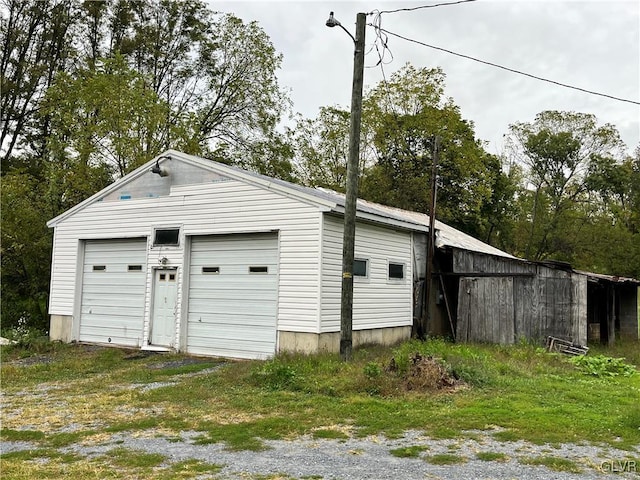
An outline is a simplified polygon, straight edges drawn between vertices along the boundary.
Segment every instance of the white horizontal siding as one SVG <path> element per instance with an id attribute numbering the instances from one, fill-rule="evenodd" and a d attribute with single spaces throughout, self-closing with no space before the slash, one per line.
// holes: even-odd
<path id="1" fill-rule="evenodd" d="M 369 260 L 369 275 L 367 279 L 354 277 L 353 326 L 354 330 L 380 328 L 412 325 L 412 283 L 411 234 L 359 222 L 356 226 L 355 257 Z M 322 233 L 323 245 L 321 315 L 322 321 L 321 332 L 332 332 L 340 330 L 343 219 L 325 214 Z M 403 263 L 405 267 L 405 280 L 388 279 L 388 261 Z"/>
<path id="2" fill-rule="evenodd" d="M 199 185 L 173 187 L 171 196 L 94 203 L 61 221 L 55 228 L 53 269 L 49 313 L 63 315 L 73 315 L 76 292 L 75 288 L 79 239 L 150 237 L 154 227 L 179 226 L 183 229 L 179 247 L 152 247 L 149 252 L 147 276 L 146 317 L 150 310 L 152 267 L 158 265 L 161 257 L 167 257 L 171 266 L 184 266 L 184 235 L 200 235 L 280 231 L 278 328 L 284 330 L 310 332 L 318 332 L 318 317 L 319 233 L 320 227 L 318 207 L 309 205 L 277 193 L 237 181 L 226 181 Z M 178 281 L 182 286 L 182 271 L 178 268 Z M 182 301 L 182 288 L 180 288 L 178 303 Z"/>

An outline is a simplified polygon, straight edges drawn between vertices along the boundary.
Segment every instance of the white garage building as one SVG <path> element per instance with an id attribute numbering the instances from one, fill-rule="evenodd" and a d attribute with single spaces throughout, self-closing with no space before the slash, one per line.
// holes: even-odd
<path id="1" fill-rule="evenodd" d="M 53 339 L 242 358 L 264 358 L 284 350 L 311 351 L 339 349 L 343 197 L 331 192 L 303 187 L 170 150 L 47 223 L 55 229 L 49 311 L 51 323 L 50 334 Z M 423 237 L 429 227 L 395 210 L 362 202 L 358 205 L 354 273 L 354 345 L 366 342 L 391 343 L 410 336 L 413 320 L 414 243 L 417 235 Z"/>

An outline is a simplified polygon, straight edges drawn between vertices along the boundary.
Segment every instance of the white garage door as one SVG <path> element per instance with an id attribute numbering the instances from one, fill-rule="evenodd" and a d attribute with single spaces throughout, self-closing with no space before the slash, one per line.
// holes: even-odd
<path id="1" fill-rule="evenodd" d="M 277 233 L 262 234 L 192 237 L 189 283 L 189 306 L 187 334 L 187 349 L 189 353 L 244 358 L 264 358 L 275 354 L 276 337 L 277 282 Z"/>
<path id="2" fill-rule="evenodd" d="M 85 245 L 80 322 L 80 341 L 100 343 L 109 343 L 126 346 L 142 346 L 146 275 L 146 239 L 126 240 L 113 240 L 87 241 Z"/>

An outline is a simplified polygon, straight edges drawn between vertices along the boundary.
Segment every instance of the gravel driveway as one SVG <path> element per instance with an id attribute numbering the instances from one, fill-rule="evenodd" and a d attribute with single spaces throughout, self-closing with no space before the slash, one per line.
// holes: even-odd
<path id="1" fill-rule="evenodd" d="M 619 462 L 631 457 L 638 458 L 639 448 L 632 452 L 591 446 L 565 445 L 535 445 L 524 442 L 499 442 L 487 435 L 478 432 L 473 440 L 435 440 L 423 436 L 418 432 L 406 432 L 402 438 L 392 439 L 377 436 L 358 439 L 339 440 L 304 437 L 288 441 L 267 441 L 268 449 L 261 451 L 229 451 L 221 444 L 197 445 L 193 440 L 200 434 L 195 432 L 183 432 L 181 441 L 164 438 L 151 430 L 141 435 L 114 434 L 107 442 L 93 446 L 74 445 L 63 450 L 89 457 L 103 455 L 116 446 L 165 455 L 170 463 L 193 459 L 224 466 L 220 473 L 200 478 L 232 479 L 263 478 L 302 479 L 377 479 L 381 480 L 444 479 L 544 479 L 573 480 L 611 478 L 640 478 L 640 465 L 628 464 L 624 473 Z M 581 473 L 559 472 L 543 466 L 525 464 L 528 458 L 554 457 L 571 460 L 581 467 Z M 417 458 L 400 458 L 391 454 L 391 450 L 411 446 L 425 447 Z M 460 459 L 461 463 L 453 465 L 441 465 L 430 463 L 430 457 L 439 454 L 449 454 Z M 2 452 L 28 449 L 32 446 L 27 442 L 2 442 Z M 475 458 L 480 451 L 506 455 L 502 461 L 485 461 Z M 603 471 L 612 468 L 618 472 Z"/>
<path id="2" fill-rule="evenodd" d="M 197 440 L 203 432 L 181 432 L 180 437 L 155 429 L 101 435 L 100 441 L 90 443 L 78 443 L 59 449 L 61 453 L 70 452 L 86 458 L 101 457 L 117 447 L 166 456 L 165 464 L 169 465 L 188 460 L 195 460 L 222 466 L 218 473 L 199 475 L 197 479 L 235 480 L 352 479 L 402 480 L 425 479 L 484 479 L 488 480 L 537 479 L 575 480 L 592 479 L 640 479 L 640 444 L 629 450 L 621 450 L 605 446 L 567 444 L 537 445 L 522 441 L 510 442 L 499 441 L 491 435 L 501 430 L 497 428 L 492 431 L 469 431 L 465 439 L 432 439 L 417 431 L 409 431 L 399 438 L 390 439 L 382 436 L 358 437 L 350 436 L 345 440 L 319 439 L 308 436 L 287 440 L 265 440 L 266 449 L 259 451 L 230 451 L 222 444 L 199 444 Z M 0 439 L 0 453 L 38 449 L 38 444 L 21 441 L 4 441 Z M 559 471 L 540 464 L 549 459 L 568 460 L 568 467 L 576 467 L 581 471 Z M 174 382 L 155 382 L 142 385 L 127 385 L 122 388 L 137 388 L 146 391 L 174 384 Z M 393 454 L 393 450 L 415 447 L 415 457 L 401 457 Z M 149 368 L 171 368 L 196 361 L 187 359 L 179 362 L 161 363 Z M 183 374 L 181 378 L 211 373 L 223 365 L 219 365 L 199 372 Z M 35 391 L 45 399 L 49 387 L 38 386 Z M 65 426 L 65 431 L 74 432 L 75 426 L 71 424 Z M 23 391 L 13 395 L 33 395 L 34 391 Z M 4 404 L 5 393 L 0 391 L 0 403 Z M 442 464 L 443 457 L 456 464 Z M 33 358 L 20 361 L 34 362 Z"/>

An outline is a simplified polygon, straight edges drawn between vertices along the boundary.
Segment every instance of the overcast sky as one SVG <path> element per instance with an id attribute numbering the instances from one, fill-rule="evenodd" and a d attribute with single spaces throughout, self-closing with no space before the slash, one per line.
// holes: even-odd
<path id="1" fill-rule="evenodd" d="M 640 1 L 608 1 L 478 0 L 474 2 L 414 11 L 382 14 L 382 26 L 387 30 L 423 42 L 567 84 L 640 102 Z M 460 107 L 463 117 L 474 122 L 477 137 L 487 142 L 489 153 L 502 153 L 503 137 L 511 123 L 533 121 L 536 114 L 544 110 L 563 110 L 595 114 L 599 122 L 615 124 L 631 153 L 640 143 L 640 106 L 591 95 L 514 74 L 399 39 L 390 36 L 388 45 L 395 59 L 383 67 L 387 77 L 408 62 L 417 67 L 441 67 L 446 75 L 446 93 Z M 234 14 L 246 21 L 257 20 L 283 57 L 282 69 L 277 73 L 281 85 L 288 89 L 296 111 L 312 119 L 321 106 L 337 105 L 349 108 L 353 60 L 353 45 L 346 33 L 338 28 L 329 29 L 324 25 L 330 11 L 354 35 L 356 13 L 443 3 L 450 0 L 415 2 L 374 0 L 353 2 L 327 1 L 234 1 L 212 1 L 212 9 Z M 365 69 L 365 87 L 376 85 L 383 78 L 378 67 Z M 365 65 L 374 67 L 378 59 L 375 49 L 365 57 Z M 371 45 L 376 35 L 370 25 L 366 32 L 367 45 Z M 373 22 L 373 16 L 367 16 L 367 23 Z"/>

